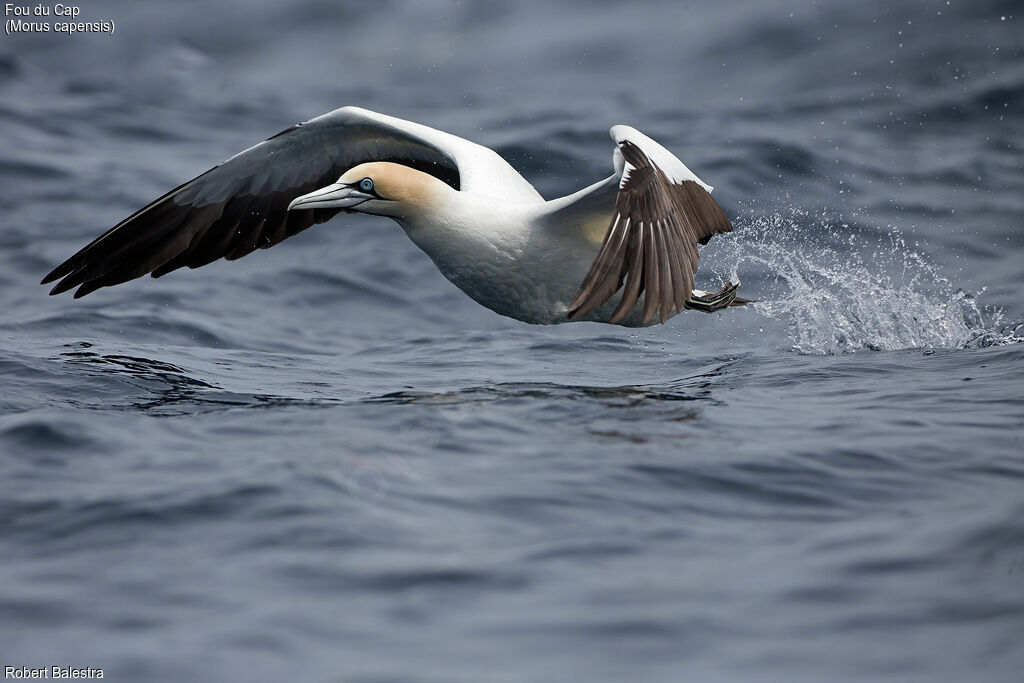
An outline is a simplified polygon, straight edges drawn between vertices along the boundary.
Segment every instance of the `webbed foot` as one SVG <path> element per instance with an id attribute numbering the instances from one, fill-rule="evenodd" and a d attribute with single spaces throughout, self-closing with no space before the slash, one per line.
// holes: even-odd
<path id="1" fill-rule="evenodd" d="M 710 294 L 695 289 L 685 304 L 685 308 L 710 313 L 732 306 L 739 306 L 756 301 L 737 297 L 738 285 L 727 282 L 719 292 Z"/>

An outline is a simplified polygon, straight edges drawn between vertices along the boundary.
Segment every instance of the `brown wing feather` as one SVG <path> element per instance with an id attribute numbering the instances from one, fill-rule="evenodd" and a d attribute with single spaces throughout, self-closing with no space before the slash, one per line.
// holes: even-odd
<path id="1" fill-rule="evenodd" d="M 693 289 L 698 259 L 697 244 L 705 245 L 713 234 L 732 231 L 730 223 L 708 191 L 695 181 L 672 182 L 632 141 L 624 140 L 618 146 L 628 166 L 627 174 L 620 186 L 611 223 L 600 250 L 569 307 L 569 320 L 577 320 L 603 305 L 625 285 L 620 302 L 608 322 L 617 323 L 631 312 L 643 294 L 643 323 L 649 323 L 657 313 L 661 322 L 665 322 L 673 311 L 681 312 Z"/>

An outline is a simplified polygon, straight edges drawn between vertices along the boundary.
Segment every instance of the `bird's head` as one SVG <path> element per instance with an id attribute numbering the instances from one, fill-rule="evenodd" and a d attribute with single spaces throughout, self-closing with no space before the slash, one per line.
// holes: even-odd
<path id="1" fill-rule="evenodd" d="M 404 165 L 388 162 L 367 162 L 347 170 L 335 183 L 296 198 L 288 205 L 288 210 L 331 208 L 394 217 L 400 217 L 409 213 L 423 210 L 438 199 L 438 195 L 449 187 L 430 175 Z"/>

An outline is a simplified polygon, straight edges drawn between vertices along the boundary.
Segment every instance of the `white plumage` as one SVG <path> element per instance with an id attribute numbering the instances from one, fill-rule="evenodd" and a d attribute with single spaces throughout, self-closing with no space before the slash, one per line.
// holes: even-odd
<path id="1" fill-rule="evenodd" d="M 740 303 L 731 284 L 710 297 L 692 287 L 699 243 L 731 227 L 710 195 L 711 188 L 665 148 L 631 126 L 612 126 L 615 172 L 611 176 L 569 196 L 547 201 L 495 151 L 449 133 L 356 107 L 345 107 L 288 129 L 243 152 L 151 203 L 96 239 L 44 278 L 44 283 L 61 278 L 51 294 L 78 287 L 75 297 L 152 272 L 155 278 L 182 266 L 197 267 L 221 257 L 232 259 L 275 244 L 343 209 L 392 217 L 437 266 L 441 273 L 477 302 L 501 314 L 531 323 L 553 324 L 579 319 L 635 326 L 665 319 L 687 308 L 709 311 Z"/>

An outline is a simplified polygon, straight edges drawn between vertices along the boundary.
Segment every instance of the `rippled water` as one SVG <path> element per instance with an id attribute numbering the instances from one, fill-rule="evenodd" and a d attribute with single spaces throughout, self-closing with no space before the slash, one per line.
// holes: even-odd
<path id="1" fill-rule="evenodd" d="M 115 35 L 6 35 L 0 47 L 0 307 L 0 665 L 102 667 L 110 680 L 536 681 L 707 680 L 1019 680 L 1024 666 L 1024 325 L 1022 249 L 1024 59 L 1017 2 L 736 2 L 723 5 L 577 2 L 490 5 L 414 3 L 91 3 L 81 20 L 115 20 Z M 344 104 L 356 104 L 433 125 L 495 147 L 549 197 L 570 192 L 610 172 L 610 124 L 631 123 L 666 144 L 712 185 L 736 228 L 703 250 L 700 285 L 738 277 L 756 305 L 711 316 L 690 313 L 643 331 L 588 324 L 538 328 L 499 317 L 465 298 L 390 222 L 344 215 L 265 253 L 98 292 L 82 300 L 46 297 L 38 278 L 92 237 L 169 188 L 285 126 Z"/>

